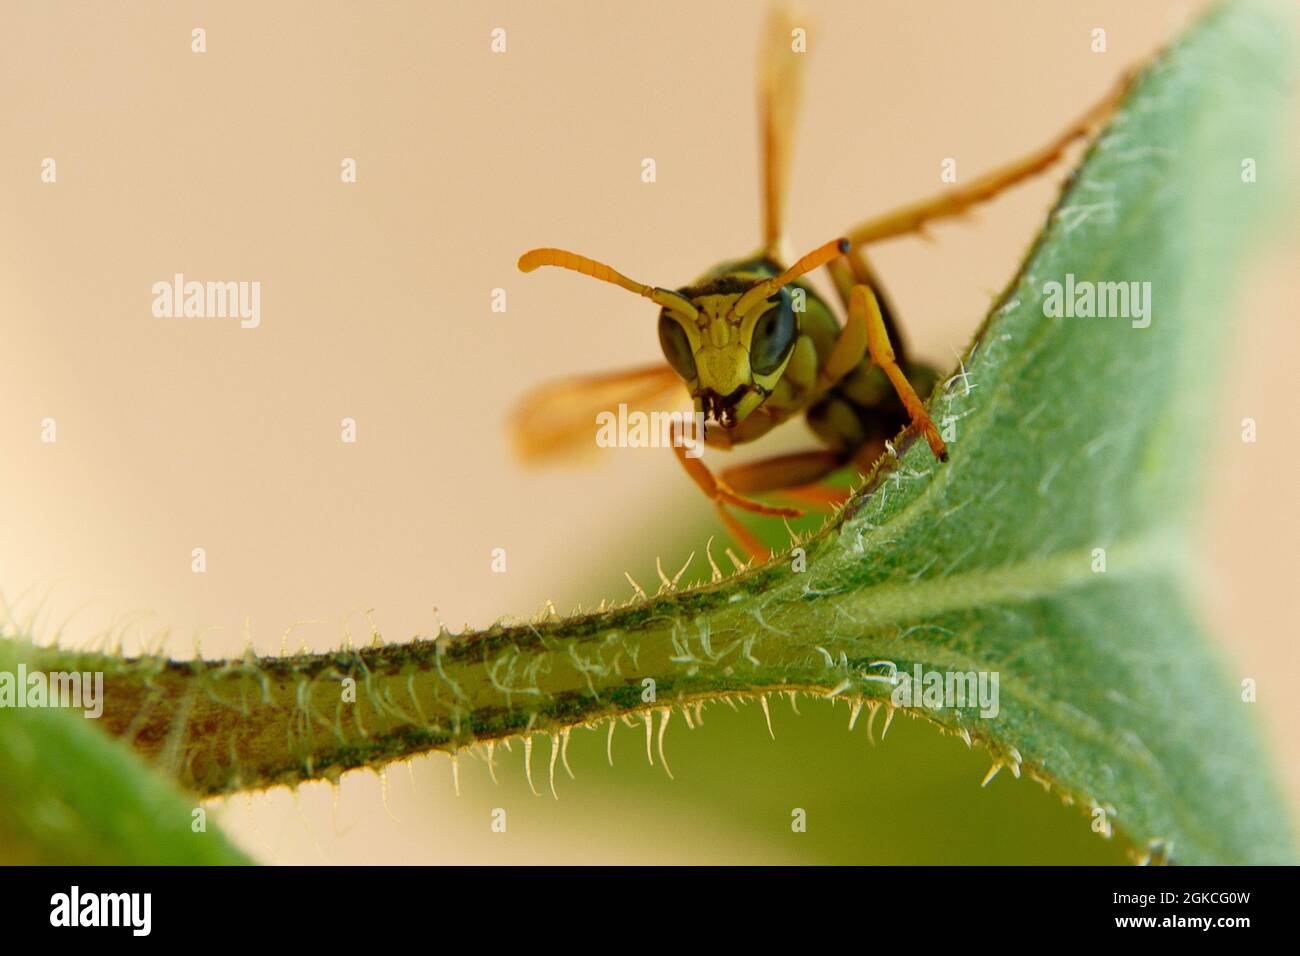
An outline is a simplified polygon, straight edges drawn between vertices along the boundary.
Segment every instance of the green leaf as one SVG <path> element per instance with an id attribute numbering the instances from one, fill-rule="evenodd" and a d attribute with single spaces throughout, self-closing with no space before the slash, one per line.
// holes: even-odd
<path id="1" fill-rule="evenodd" d="M 131 661 L 60 651 L 42 652 L 47 667 L 105 670 L 110 704 L 102 722 L 192 790 L 206 794 L 326 777 L 435 749 L 447 751 L 548 734 L 552 769 L 570 728 L 634 714 L 659 724 L 721 698 L 805 691 L 891 718 L 899 706 L 890 674 L 924 671 L 998 674 L 999 713 L 911 705 L 909 712 L 988 747 L 996 766 L 1030 775 L 1114 828 L 1139 857 L 1190 863 L 1291 861 L 1295 849 L 1268 759 L 1233 673 L 1212 650 L 1187 593 L 1186 567 L 1215 379 L 1234 312 L 1230 287 L 1266 211 L 1284 197 L 1277 132 L 1288 112 L 1291 23 L 1277 4 L 1246 2 L 1219 6 L 1148 68 L 1071 183 L 1017 276 L 964 356 L 963 368 L 930 399 L 935 420 L 956 424 L 950 462 L 938 466 L 922 443 L 905 437 L 836 520 L 805 544 L 806 571 L 787 556 L 745 574 L 600 613 L 320 655 L 207 662 Z M 1044 308 L 1049 283 L 1149 282 L 1150 325 L 1117 318 L 1052 317 Z M 1259 182 L 1242 181 L 1246 159 L 1254 160 Z"/>

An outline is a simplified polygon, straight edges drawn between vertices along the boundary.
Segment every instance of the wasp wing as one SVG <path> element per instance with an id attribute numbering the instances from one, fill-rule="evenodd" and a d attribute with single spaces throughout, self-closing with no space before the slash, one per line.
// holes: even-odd
<path id="1" fill-rule="evenodd" d="M 795 124 L 802 91 L 802 71 L 805 36 L 794 11 L 783 7 L 774 7 L 770 12 L 760 47 L 760 71 L 759 94 L 763 155 L 764 241 L 769 253 L 782 260 L 784 251 L 781 247 L 784 236 L 784 199 L 786 194 Z"/>
<path id="2" fill-rule="evenodd" d="M 686 403 L 689 397 L 682 379 L 666 363 L 593 375 L 570 377 L 543 384 L 526 393 L 511 412 L 508 426 L 516 454 L 526 464 L 539 464 L 578 457 L 596 450 L 597 415 L 605 411 L 618 415 L 619 404 L 625 404 L 629 411 L 667 410 Z"/>

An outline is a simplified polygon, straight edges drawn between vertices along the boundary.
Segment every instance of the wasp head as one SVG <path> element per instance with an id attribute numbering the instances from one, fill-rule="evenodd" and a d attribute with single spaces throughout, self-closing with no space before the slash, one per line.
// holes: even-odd
<path id="1" fill-rule="evenodd" d="M 659 317 L 659 339 L 668 362 L 686 383 L 694 399 L 697 411 L 726 429 L 733 428 L 764 403 L 780 379 L 792 355 L 799 328 L 789 289 L 783 287 L 738 315 L 734 310 L 745 289 L 709 292 L 688 297 L 696 312 L 693 318 L 683 311 L 665 307 Z"/>

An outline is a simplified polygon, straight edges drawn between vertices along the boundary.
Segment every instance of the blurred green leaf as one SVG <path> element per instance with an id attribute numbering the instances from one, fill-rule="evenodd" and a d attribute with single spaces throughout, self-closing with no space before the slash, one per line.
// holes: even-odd
<path id="1" fill-rule="evenodd" d="M 185 799 L 164 776 L 149 768 L 124 744 L 109 738 L 78 710 L 7 707 L 0 711 L 0 863 L 83 865 L 244 864 L 250 861 L 227 841 L 213 822 L 206 823 L 206 832 L 193 832 L 193 813 L 200 805 L 197 799 Z M 16 675 L 22 644 L 0 641 L 0 669 Z"/>

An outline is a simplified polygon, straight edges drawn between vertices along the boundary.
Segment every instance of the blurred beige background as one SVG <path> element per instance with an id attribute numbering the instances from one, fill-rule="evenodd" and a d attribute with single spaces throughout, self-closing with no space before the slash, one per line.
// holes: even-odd
<path id="1" fill-rule="evenodd" d="M 683 527 L 663 523 L 669 501 L 695 500 L 676 464 L 660 450 L 608 454 L 597 468 L 526 474 L 513 464 L 501 427 L 510 404 L 529 386 L 554 375 L 635 365 L 658 357 L 653 308 L 600 284 L 552 272 L 523 277 L 513 267 L 521 250 L 553 243 L 603 258 L 642 281 L 672 286 L 757 245 L 759 229 L 755 64 L 762 5 L 734 3 L 20 3 L 0 2 L 0 343 L 0 445 L 4 450 L 0 584 L 11 603 L 49 597 L 45 633 L 79 608 L 66 632 L 75 641 L 121 624 L 130 649 L 170 628 L 169 652 L 187 656 L 200 632 L 206 656 L 279 649 L 282 638 L 320 650 L 366 632 L 366 610 L 391 641 L 430 631 L 436 611 L 452 627 L 629 594 L 622 570 L 653 580 L 653 555 L 676 567 L 702 540 L 711 515 L 703 500 Z M 462 762 L 459 800 L 441 756 L 389 774 L 387 804 L 373 775 L 349 776 L 337 797 L 324 785 L 230 802 L 221 818 L 263 861 L 691 861 L 1111 859 L 1079 815 L 1022 781 L 976 789 L 986 762 L 905 722 L 875 751 L 812 703 L 797 721 L 782 703 L 772 745 L 757 713 L 718 713 L 704 730 L 668 739 L 677 783 L 636 761 L 637 734 L 616 737 L 616 770 L 605 767 L 602 734 L 575 737 L 576 784 L 564 779 L 559 803 L 530 796 L 513 754 L 494 788 L 481 765 Z M 795 246 L 819 244 L 861 218 L 936 189 L 945 156 L 967 177 L 1040 143 L 1192 17 L 1198 2 L 882 2 L 808 3 L 809 63 L 788 215 Z M 1300 792 L 1300 669 L 1294 637 L 1300 510 L 1295 494 L 1297 395 L 1290 369 L 1299 345 L 1295 244 L 1275 247 L 1244 280 L 1236 355 L 1219 414 L 1205 423 L 1219 452 L 1203 546 L 1203 601 L 1236 671 L 1259 679 L 1259 710 L 1293 794 Z M 1015 268 L 1064 176 L 1064 168 L 988 207 L 972 221 L 881 247 L 875 257 L 917 352 L 946 368 Z M 261 281 L 261 325 L 153 318 L 151 285 L 179 271 L 189 279 Z M 788 806 L 816 803 L 808 841 L 790 838 Z M 938 834 L 921 849 L 882 835 L 920 827 Z M 489 834 L 487 811 L 510 807 L 510 833 Z M 1259 420 L 1258 444 L 1239 441 L 1242 417 Z M 492 548 L 507 548 L 509 573 L 491 573 Z M 797 791 L 807 778 L 833 782 L 814 799 Z M 490 52 L 492 28 L 507 29 L 507 53 Z M 357 419 L 357 443 L 340 442 L 342 418 Z M 1108 52 L 1090 52 L 1092 28 L 1106 28 Z M 208 572 L 191 573 L 192 548 L 206 548 Z M 358 183 L 339 181 L 344 158 L 357 159 Z M 493 288 L 507 289 L 507 313 L 489 310 Z M 57 444 L 40 443 L 44 418 L 57 420 Z M 57 161 L 57 184 L 40 182 L 44 158 Z M 644 157 L 656 159 L 657 183 L 640 182 Z M 207 53 L 191 52 L 193 28 L 206 29 Z"/>

